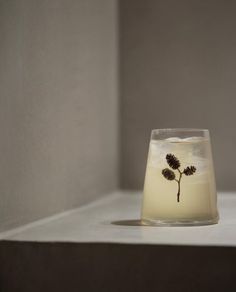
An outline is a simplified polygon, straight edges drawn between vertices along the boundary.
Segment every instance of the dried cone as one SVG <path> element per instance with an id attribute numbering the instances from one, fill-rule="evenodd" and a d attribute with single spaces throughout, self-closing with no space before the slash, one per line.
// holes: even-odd
<path id="1" fill-rule="evenodd" d="M 162 174 L 166 179 L 170 180 L 174 180 L 175 178 L 175 173 L 171 170 L 167 168 L 166 168 L 162 170 Z"/>
<path id="2" fill-rule="evenodd" d="M 196 171 L 196 167 L 192 166 L 189 167 L 189 166 L 185 168 L 183 172 L 186 176 L 188 176 L 193 175 Z"/>
<path id="3" fill-rule="evenodd" d="M 180 166 L 180 163 L 178 159 L 179 158 L 177 158 L 172 154 L 167 154 L 166 157 L 167 162 L 170 167 L 175 170 L 176 168 L 177 170 Z"/>

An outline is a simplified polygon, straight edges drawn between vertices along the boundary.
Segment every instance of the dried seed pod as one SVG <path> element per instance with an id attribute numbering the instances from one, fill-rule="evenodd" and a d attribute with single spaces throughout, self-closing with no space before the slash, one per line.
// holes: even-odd
<path id="1" fill-rule="evenodd" d="M 167 154 L 166 157 L 167 162 L 169 166 L 173 169 L 178 169 L 180 167 L 180 163 L 178 159 L 179 158 L 177 158 L 172 154 Z"/>
<path id="2" fill-rule="evenodd" d="M 183 172 L 186 176 L 193 175 L 196 171 L 196 167 L 194 166 L 190 166 L 189 168 L 189 166 L 185 168 Z"/>
<path id="3" fill-rule="evenodd" d="M 174 180 L 175 178 L 175 173 L 171 170 L 167 168 L 166 168 L 162 170 L 162 174 L 166 179 L 170 180 Z"/>

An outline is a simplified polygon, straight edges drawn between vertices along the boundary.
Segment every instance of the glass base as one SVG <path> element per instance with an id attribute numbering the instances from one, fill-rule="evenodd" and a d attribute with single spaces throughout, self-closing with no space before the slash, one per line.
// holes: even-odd
<path id="1" fill-rule="evenodd" d="M 178 219 L 174 220 L 174 219 L 169 220 L 167 219 L 160 219 L 162 220 L 156 219 L 148 219 L 142 218 L 141 221 L 142 225 L 147 226 L 200 226 L 217 224 L 219 220 L 219 218 L 217 217 L 215 218 L 201 220 L 197 219 L 198 220 Z"/>

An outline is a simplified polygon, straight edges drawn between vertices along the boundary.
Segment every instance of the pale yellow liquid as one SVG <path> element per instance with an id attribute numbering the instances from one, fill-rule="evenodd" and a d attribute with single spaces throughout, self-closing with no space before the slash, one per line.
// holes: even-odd
<path id="1" fill-rule="evenodd" d="M 188 224 L 195 223 L 216 223 L 218 219 L 214 173 L 212 162 L 211 152 L 209 140 L 202 138 L 194 137 L 187 140 L 182 140 L 174 142 L 163 140 L 152 140 L 150 143 L 145 180 L 144 189 L 142 213 L 142 219 L 144 223 L 184 223 Z M 175 181 L 168 181 L 162 174 L 163 168 L 170 168 L 167 163 L 165 158 L 168 153 L 174 154 L 179 159 L 181 164 L 180 169 L 182 172 L 185 167 L 192 165 L 196 167 L 196 172 L 190 176 L 183 175 L 180 184 L 180 202 L 177 202 L 178 183 Z M 178 170 L 174 170 L 177 180 L 179 177 Z"/>

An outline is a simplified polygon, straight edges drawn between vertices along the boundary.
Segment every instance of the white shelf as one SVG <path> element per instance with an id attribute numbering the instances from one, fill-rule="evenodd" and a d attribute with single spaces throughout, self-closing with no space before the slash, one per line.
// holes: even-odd
<path id="1" fill-rule="evenodd" d="M 236 193 L 219 193 L 218 198 L 220 217 L 220 224 L 200 227 L 147 227 L 138 225 L 140 216 L 141 198 L 141 194 L 132 192 L 116 192 L 83 207 L 48 218 L 41 220 L 19 228 L 6 232 L 0 234 L 1 239 L 25 241 L 56 242 L 93 242 L 139 244 L 148 244 L 189 245 L 202 245 L 206 246 L 210 245 L 219 246 L 236 246 Z"/>

